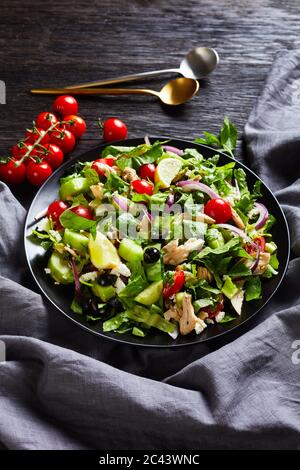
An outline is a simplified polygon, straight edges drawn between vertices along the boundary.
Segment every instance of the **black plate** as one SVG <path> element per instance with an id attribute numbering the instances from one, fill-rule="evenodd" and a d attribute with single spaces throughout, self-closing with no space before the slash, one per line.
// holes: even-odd
<path id="1" fill-rule="evenodd" d="M 44 269 L 47 263 L 47 255 L 41 247 L 31 242 L 28 237 L 35 224 L 34 217 L 46 208 L 53 200 L 57 198 L 59 186 L 59 180 L 70 167 L 74 164 L 74 160 L 67 162 L 52 175 L 39 190 L 30 207 L 25 226 L 25 250 L 29 266 L 34 278 L 42 292 L 58 310 L 79 326 L 91 333 L 113 340 L 133 345 L 139 345 L 153 347 L 175 347 L 203 342 L 223 334 L 239 326 L 259 312 L 271 298 L 280 284 L 286 271 L 289 259 L 290 241 L 288 227 L 284 214 L 277 200 L 268 187 L 262 182 L 263 201 L 277 220 L 273 230 L 273 238 L 278 247 L 278 256 L 280 264 L 278 276 L 264 282 L 262 299 L 243 304 L 243 314 L 234 321 L 224 324 L 209 325 L 202 334 L 198 335 L 193 333 L 184 337 L 180 336 L 174 341 L 169 335 L 153 331 L 144 338 L 139 338 L 127 333 L 121 335 L 103 332 L 100 323 L 95 326 L 91 326 L 79 315 L 75 314 L 69 309 L 73 296 L 73 286 L 56 286 L 45 273 Z M 187 148 L 197 148 L 206 158 L 214 155 L 219 152 L 209 147 L 182 140 L 172 139 L 169 144 L 182 149 Z M 106 145 L 102 145 L 86 153 L 79 158 L 80 161 L 89 161 L 99 158 L 100 152 Z M 236 162 L 236 167 L 241 167 L 246 171 L 248 183 L 252 186 L 258 178 L 253 172 L 241 163 Z M 135 146 L 143 143 L 144 139 L 129 139 L 115 144 L 130 146 Z M 220 153 L 220 163 L 225 164 L 232 160 L 228 155 Z"/>

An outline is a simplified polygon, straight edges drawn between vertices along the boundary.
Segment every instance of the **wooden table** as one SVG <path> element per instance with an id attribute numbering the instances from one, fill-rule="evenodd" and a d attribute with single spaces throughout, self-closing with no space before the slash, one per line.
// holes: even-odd
<path id="1" fill-rule="evenodd" d="M 80 112 L 88 121 L 88 130 L 73 156 L 77 155 L 97 145 L 101 139 L 96 123 L 98 117 L 118 116 L 125 120 L 129 129 L 129 138 L 147 135 L 163 135 L 194 139 L 203 130 L 217 131 L 225 113 L 237 124 L 241 135 L 249 113 L 260 91 L 277 50 L 300 46 L 299 30 L 300 4 L 297 0 L 285 2 L 278 0 L 255 0 L 251 2 L 240 0 L 188 0 L 184 2 L 177 0 L 105 0 L 44 2 L 37 0 L 26 2 L 18 0 L 2 0 L 0 26 L 0 80 L 6 81 L 7 105 L 0 105 L 0 155 L 5 155 L 16 141 L 22 138 L 25 129 L 40 111 L 50 109 L 52 98 L 47 96 L 33 96 L 29 94 L 30 87 L 59 86 L 114 76 L 121 74 L 177 66 L 186 51 L 197 45 L 208 45 L 217 48 L 221 59 L 219 66 L 213 75 L 202 81 L 199 95 L 184 106 L 177 108 L 166 108 L 150 97 L 93 97 L 80 99 Z M 143 83 L 158 89 L 168 78 L 164 77 Z M 18 197 L 23 201 L 25 189 L 17 191 Z M 32 195 L 26 187 L 27 196 L 26 206 Z"/>

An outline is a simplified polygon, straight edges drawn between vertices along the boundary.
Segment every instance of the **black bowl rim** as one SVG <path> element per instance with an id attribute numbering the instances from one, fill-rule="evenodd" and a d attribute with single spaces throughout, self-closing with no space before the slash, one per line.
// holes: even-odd
<path id="1" fill-rule="evenodd" d="M 284 268 L 281 276 L 275 288 L 266 301 L 251 315 L 240 323 L 211 337 L 198 341 L 192 341 L 180 344 L 145 344 L 123 339 L 117 336 L 108 336 L 100 331 L 95 331 L 84 325 L 71 316 L 56 304 L 40 285 L 38 280 L 34 273 L 31 265 L 27 248 L 27 233 L 30 212 L 32 207 L 42 191 L 49 181 L 55 178 L 57 173 L 68 167 L 72 166 L 77 161 L 83 159 L 85 155 L 102 149 L 109 145 L 124 146 L 128 143 L 130 145 L 137 145 L 144 141 L 144 137 L 140 138 L 134 138 L 113 142 L 102 143 L 98 146 L 93 148 L 74 158 L 67 161 L 57 169 L 52 174 L 39 189 L 32 201 L 28 210 L 24 227 L 24 245 L 27 263 L 33 278 L 42 293 L 53 306 L 67 318 L 82 329 L 98 337 L 125 345 L 146 348 L 151 348 L 160 349 L 185 347 L 198 345 L 217 339 L 224 335 L 232 332 L 244 325 L 254 318 L 269 302 L 280 286 L 286 273 L 288 267 L 290 256 L 290 235 L 288 223 L 284 213 L 275 195 L 266 183 L 253 171 L 240 161 L 233 158 L 225 152 L 219 151 L 213 147 L 184 139 L 171 137 L 166 137 L 148 136 L 150 140 L 169 141 L 179 141 L 185 144 L 191 144 L 211 150 L 216 153 L 237 162 L 240 166 L 261 182 L 273 197 L 277 204 L 285 225 L 288 246 L 287 247 L 287 256 Z"/>

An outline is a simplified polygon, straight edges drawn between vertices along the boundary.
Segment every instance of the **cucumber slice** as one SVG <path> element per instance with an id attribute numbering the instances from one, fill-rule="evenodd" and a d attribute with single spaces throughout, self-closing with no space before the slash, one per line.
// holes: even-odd
<path id="1" fill-rule="evenodd" d="M 183 304 L 183 298 L 185 293 L 183 292 L 178 292 L 180 293 L 176 293 L 175 296 L 176 305 L 178 308 L 182 308 Z"/>
<path id="2" fill-rule="evenodd" d="M 142 247 L 133 241 L 134 240 L 124 238 L 120 243 L 118 252 L 120 256 L 127 261 L 139 261 L 143 259 L 143 251 Z"/>
<path id="3" fill-rule="evenodd" d="M 85 236 L 79 233 L 66 228 L 64 234 L 63 239 L 64 243 L 69 244 L 72 248 L 76 249 L 81 252 L 85 252 L 85 250 L 88 245 L 89 239 Z"/>
<path id="4" fill-rule="evenodd" d="M 161 279 L 160 281 L 154 282 L 151 284 L 149 286 L 136 296 L 134 300 L 144 305 L 149 306 L 157 302 L 161 296 L 162 292 L 163 285 L 163 281 Z"/>
<path id="5" fill-rule="evenodd" d="M 100 232 L 97 232 L 95 240 L 92 235 L 90 235 L 88 247 L 92 264 L 98 269 L 113 269 L 119 266 L 120 260 L 118 253 L 115 247 L 107 237 Z"/>
<path id="6" fill-rule="evenodd" d="M 115 296 L 115 293 L 116 289 L 112 285 L 108 286 L 101 286 L 97 283 L 94 283 L 92 287 L 92 292 L 104 302 L 106 302 L 110 299 Z"/>
<path id="7" fill-rule="evenodd" d="M 90 187 L 87 178 L 81 177 L 76 177 L 72 179 L 67 181 L 61 185 L 59 193 L 60 194 L 60 198 L 64 200 L 70 199 L 70 197 L 77 195 L 81 193 L 85 193 L 89 191 Z"/>
<path id="8" fill-rule="evenodd" d="M 57 282 L 61 284 L 71 284 L 74 280 L 72 270 L 68 262 L 57 252 L 53 252 L 48 262 L 48 269 L 50 269 L 51 275 L 53 279 Z"/>

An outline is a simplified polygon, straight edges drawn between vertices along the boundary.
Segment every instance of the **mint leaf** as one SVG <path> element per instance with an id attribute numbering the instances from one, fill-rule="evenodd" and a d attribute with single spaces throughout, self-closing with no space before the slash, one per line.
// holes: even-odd
<path id="1" fill-rule="evenodd" d="M 75 231 L 85 230 L 89 230 L 96 226 L 96 221 L 87 219 L 76 214 L 70 209 L 64 211 L 61 215 L 59 219 L 62 226 L 65 228 L 71 229 Z"/>

